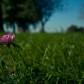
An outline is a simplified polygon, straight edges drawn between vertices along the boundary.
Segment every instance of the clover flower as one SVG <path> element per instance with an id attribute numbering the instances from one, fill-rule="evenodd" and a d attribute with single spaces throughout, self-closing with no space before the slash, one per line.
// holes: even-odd
<path id="1" fill-rule="evenodd" d="M 0 42 L 5 45 L 7 45 L 13 42 L 15 38 L 15 35 L 11 33 L 9 33 L 4 35 L 0 38 Z"/>

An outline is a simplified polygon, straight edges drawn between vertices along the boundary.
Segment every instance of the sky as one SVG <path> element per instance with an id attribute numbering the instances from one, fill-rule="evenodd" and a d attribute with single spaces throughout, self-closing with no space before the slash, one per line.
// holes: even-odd
<path id="1" fill-rule="evenodd" d="M 56 32 L 57 31 L 58 32 L 62 30 L 63 28 L 64 32 L 67 28 L 68 27 L 71 25 L 77 25 L 78 27 L 83 26 L 84 26 L 84 21 L 80 19 L 79 18 L 79 13 L 80 15 L 79 11 L 81 3 L 84 3 L 84 0 L 69 0 L 68 5 L 69 3 L 68 8 L 68 10 L 67 10 L 63 12 L 64 11 L 60 12 L 55 12 L 46 24 L 45 27 L 45 31 L 50 32 Z"/>

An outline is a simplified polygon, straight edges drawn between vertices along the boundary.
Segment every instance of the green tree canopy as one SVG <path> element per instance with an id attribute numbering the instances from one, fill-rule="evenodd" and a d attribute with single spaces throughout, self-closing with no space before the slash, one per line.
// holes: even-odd
<path id="1" fill-rule="evenodd" d="M 61 10 L 63 6 L 63 2 L 62 4 L 63 0 L 35 0 L 40 13 L 40 21 L 42 25 L 42 31 L 44 31 L 44 27 L 46 23 L 55 11 L 60 10 Z"/>
<path id="2" fill-rule="evenodd" d="M 0 24 L 2 24 L 2 16 L 3 16 L 3 20 L 4 22 L 8 22 L 10 25 L 14 25 L 14 23 L 17 23 L 20 28 L 21 26 L 23 30 L 26 31 L 28 26 L 28 25 L 32 24 L 33 25 L 38 24 L 36 23 L 41 22 L 42 26 L 42 30 L 44 30 L 44 26 L 49 19 L 51 17 L 55 10 L 60 10 L 63 6 L 65 4 L 61 3 L 65 0 L 2 0 L 4 1 L 0 0 L 1 4 L 0 2 L 0 15 L 1 13 L 0 18 Z M 3 14 L 2 13 L 3 11 Z"/>
<path id="3" fill-rule="evenodd" d="M 6 0 L 8 1 L 4 0 L 3 8 L 4 12 L 3 10 L 4 15 L 3 16 L 4 22 L 9 22 L 11 25 L 15 23 L 15 21 L 18 25 L 18 26 L 22 27 L 25 32 L 27 28 L 27 26 L 26 24 L 33 24 L 33 25 L 39 21 L 39 12 L 38 11 L 35 3 L 34 0 L 17 0 L 19 1 L 15 0 Z"/>

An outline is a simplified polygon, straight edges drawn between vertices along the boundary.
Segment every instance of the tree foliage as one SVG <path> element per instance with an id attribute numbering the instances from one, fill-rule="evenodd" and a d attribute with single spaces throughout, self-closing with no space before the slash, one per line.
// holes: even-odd
<path id="1" fill-rule="evenodd" d="M 62 8 L 62 4 L 63 0 L 48 0 L 50 1 L 46 0 L 3 0 L 3 4 L 1 6 L 0 4 L 0 8 L 2 7 L 1 13 L 2 11 L 3 13 L 4 14 L 0 13 L 1 15 L 1 19 L 3 15 L 3 20 L 5 23 L 9 23 L 10 25 L 14 25 L 16 22 L 19 28 L 20 27 L 24 30 L 22 31 L 26 31 L 28 27 L 30 24 L 35 25 L 39 23 L 37 22 L 41 22 L 43 30 L 44 30 L 44 26 L 49 19 L 52 15 L 55 10 L 60 10 Z"/>
<path id="2" fill-rule="evenodd" d="M 68 27 L 67 32 L 84 32 L 84 27 L 79 27 L 76 25 L 70 25 L 72 26 Z"/>
<path id="3" fill-rule="evenodd" d="M 14 24 L 15 22 L 19 25 L 18 26 L 22 27 L 25 32 L 26 30 L 28 25 L 25 24 L 33 24 L 33 25 L 38 22 L 39 18 L 39 16 L 38 11 L 34 2 L 34 0 L 24 0 L 26 1 L 22 0 L 17 0 L 19 1 L 15 0 L 8 0 L 8 3 L 6 0 L 4 1 L 5 3 L 3 7 L 5 9 L 4 12 L 4 20 L 5 22 L 9 22 L 10 24 Z"/>
<path id="4" fill-rule="evenodd" d="M 68 28 L 67 32 L 77 32 L 78 31 L 78 27 L 76 25 L 72 25 L 69 27 Z"/>
<path id="5" fill-rule="evenodd" d="M 44 26 L 49 19 L 55 11 L 56 9 L 56 11 L 61 9 L 62 8 L 62 4 L 63 0 L 35 0 L 40 13 L 40 21 L 42 25 L 42 31 L 44 31 Z"/>

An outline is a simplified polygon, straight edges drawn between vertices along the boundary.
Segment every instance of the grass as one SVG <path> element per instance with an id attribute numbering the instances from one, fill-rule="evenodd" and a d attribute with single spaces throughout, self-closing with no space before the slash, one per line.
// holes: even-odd
<path id="1" fill-rule="evenodd" d="M 14 50 L 14 49 L 11 45 L 11 54 L 9 50 L 6 46 L 0 46 L 0 76 L 1 84 L 5 84 L 3 83 L 10 84 L 47 84 L 84 84 L 84 34 L 79 33 L 75 33 L 57 34 L 30 34 L 24 33 L 26 34 L 16 34 L 16 36 L 15 43 L 21 46 L 23 50 L 19 49 L 18 48 L 18 52 Z M 10 68 L 12 68 L 13 72 L 14 73 L 10 74 L 8 73 Z M 12 57 L 11 55 L 12 53 Z"/>

